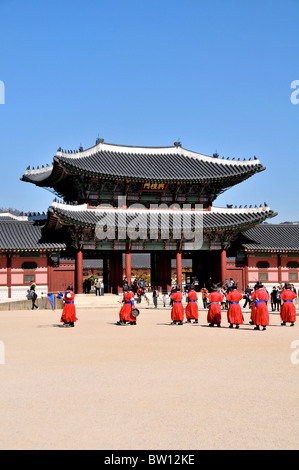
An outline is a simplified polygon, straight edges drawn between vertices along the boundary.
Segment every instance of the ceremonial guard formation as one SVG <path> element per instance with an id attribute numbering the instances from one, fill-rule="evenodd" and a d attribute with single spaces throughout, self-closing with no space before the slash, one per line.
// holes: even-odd
<path id="1" fill-rule="evenodd" d="M 205 311 L 207 308 L 207 322 L 210 327 L 216 326 L 221 328 L 222 314 L 222 306 L 228 303 L 227 312 L 227 320 L 229 324 L 229 328 L 234 328 L 239 329 L 239 326 L 244 324 L 244 318 L 240 303 L 244 296 L 237 288 L 237 284 L 230 284 L 229 289 L 223 294 L 217 285 L 210 284 L 207 299 L 208 303 L 203 305 Z M 183 303 L 183 294 L 179 285 L 172 289 L 170 294 L 171 316 L 171 325 L 183 325 L 184 321 L 184 317 L 186 317 L 186 323 L 199 323 L 199 318 L 198 295 L 192 283 L 188 289 L 186 297 L 187 303 L 185 309 Z M 250 294 L 250 317 L 249 324 L 253 325 L 255 330 L 265 330 L 269 323 L 269 312 L 267 304 L 270 298 L 269 293 L 261 282 L 257 282 Z M 135 296 L 133 290 L 128 284 L 124 284 L 123 289 L 122 306 L 119 312 L 119 320 L 115 323 L 118 325 L 136 325 L 140 312 L 135 306 Z M 288 322 L 290 326 L 294 326 L 296 319 L 296 308 L 294 301 L 297 296 L 290 283 L 286 283 L 281 293 L 281 298 L 282 302 L 280 310 L 281 326 L 286 326 Z M 77 320 L 75 304 L 75 295 L 71 284 L 64 293 L 49 293 L 48 297 L 55 295 L 63 300 L 64 305 L 60 321 L 62 322 L 64 327 L 74 327 Z M 135 292 L 138 298 L 142 293 Z M 165 306 L 165 300 L 162 305 Z"/>
<path id="2" fill-rule="evenodd" d="M 208 308 L 207 317 L 207 322 L 210 327 L 216 326 L 221 328 L 222 312 L 222 305 L 228 304 L 227 313 L 227 319 L 229 324 L 229 328 L 234 328 L 239 329 L 239 326 L 244 324 L 244 318 L 240 304 L 244 296 L 237 288 L 237 284 L 231 283 L 228 290 L 223 294 L 217 285 L 210 284 L 207 296 L 208 304 L 204 304 L 204 308 Z M 171 324 L 183 325 L 184 321 L 184 317 L 186 317 L 186 323 L 198 323 L 199 318 L 198 295 L 194 288 L 194 285 L 190 284 L 187 293 L 187 304 L 184 310 L 183 301 L 183 294 L 179 285 L 172 289 L 170 294 L 171 316 Z M 254 325 L 254 330 L 265 329 L 269 324 L 269 313 L 267 303 L 270 297 L 263 284 L 258 281 L 250 295 L 250 324 Z M 296 308 L 293 301 L 297 297 L 290 284 L 286 284 L 282 293 L 281 298 L 283 302 L 281 307 L 280 316 L 282 321 L 281 325 L 284 326 L 288 323 L 293 327 L 296 320 Z M 118 325 L 125 324 L 132 324 L 136 325 L 136 317 L 140 311 L 134 308 L 134 292 L 128 287 L 124 285 L 123 306 L 120 308 Z"/>

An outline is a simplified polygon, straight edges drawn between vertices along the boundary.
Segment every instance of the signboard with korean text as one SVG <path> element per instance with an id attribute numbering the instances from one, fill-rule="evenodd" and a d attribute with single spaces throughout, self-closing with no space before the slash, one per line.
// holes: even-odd
<path id="1" fill-rule="evenodd" d="M 143 183 L 143 190 L 156 191 L 164 191 L 166 187 L 166 183 L 152 182 L 145 182 L 147 183 Z"/>

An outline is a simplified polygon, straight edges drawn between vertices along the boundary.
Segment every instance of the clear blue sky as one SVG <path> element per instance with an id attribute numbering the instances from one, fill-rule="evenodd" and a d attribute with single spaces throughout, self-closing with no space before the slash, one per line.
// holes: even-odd
<path id="1" fill-rule="evenodd" d="M 34 166 L 51 163 L 58 147 L 77 150 L 81 143 L 84 148 L 94 145 L 98 135 L 108 143 L 150 146 L 167 146 L 180 139 L 184 148 L 210 155 L 217 151 L 220 156 L 247 158 L 257 156 L 266 167 L 266 171 L 227 191 L 216 202 L 217 206 L 267 203 L 280 214 L 269 222 L 299 221 L 298 200 L 299 105 L 291 104 L 291 82 L 299 79 L 299 0 L 180 0 L 92 0 L 60 0 L 42 1 L 0 0 L 0 79 L 5 85 L 5 104 L 0 106 L 0 146 L 1 166 L 0 207 L 13 207 L 25 211 L 46 211 L 54 198 L 50 192 L 18 180 L 28 165 Z"/>

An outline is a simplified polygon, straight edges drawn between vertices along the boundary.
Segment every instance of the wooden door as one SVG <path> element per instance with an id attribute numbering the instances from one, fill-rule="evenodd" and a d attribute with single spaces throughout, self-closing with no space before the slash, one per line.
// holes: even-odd
<path id="1" fill-rule="evenodd" d="M 53 273 L 52 284 L 54 292 L 59 291 L 65 291 L 68 286 L 72 285 L 75 290 L 75 274 L 74 270 L 67 270 L 59 269 L 55 270 L 54 268 Z"/>

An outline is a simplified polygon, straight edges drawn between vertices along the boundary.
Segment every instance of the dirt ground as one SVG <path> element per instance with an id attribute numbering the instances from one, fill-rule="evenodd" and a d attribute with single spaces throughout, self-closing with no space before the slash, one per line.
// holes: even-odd
<path id="1" fill-rule="evenodd" d="M 294 344 L 299 351 L 299 335 L 298 324 L 281 328 L 279 314 L 271 314 L 270 325 L 266 331 L 256 331 L 248 324 L 249 312 L 244 312 L 245 322 L 239 330 L 229 329 L 225 312 L 221 328 L 211 328 L 206 325 L 206 311 L 200 310 L 199 324 L 170 325 L 170 309 L 142 309 L 136 326 L 117 326 L 118 311 L 109 308 L 94 310 L 76 310 L 79 320 L 74 328 L 62 328 L 59 322 L 61 311 L 52 312 L 47 310 L 0 312 L 0 339 L 4 356 L 0 366 L 1 388 L 1 412 L 0 445 L 1 450 L 61 449 L 144 450 L 257 449 L 299 449 L 299 396 L 298 391 L 299 365 Z"/>

